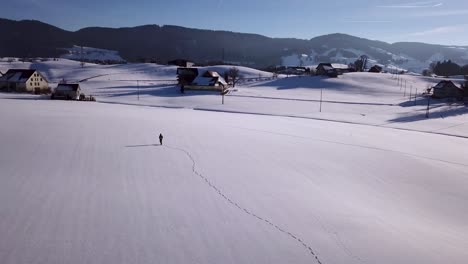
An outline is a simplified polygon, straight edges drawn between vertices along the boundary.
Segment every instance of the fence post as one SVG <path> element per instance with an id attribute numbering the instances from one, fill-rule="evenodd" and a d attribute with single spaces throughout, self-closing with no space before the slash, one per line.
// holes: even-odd
<path id="1" fill-rule="evenodd" d="M 426 113 L 426 118 L 429 118 L 430 102 L 430 95 L 428 95 L 428 101 Z"/>

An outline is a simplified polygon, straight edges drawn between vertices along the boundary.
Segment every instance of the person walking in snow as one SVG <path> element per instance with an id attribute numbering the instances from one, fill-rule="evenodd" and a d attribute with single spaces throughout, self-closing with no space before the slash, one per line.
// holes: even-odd
<path id="1" fill-rule="evenodd" d="M 162 143 L 163 139 L 163 136 L 161 132 L 159 136 L 160 145 L 164 144 Z"/>

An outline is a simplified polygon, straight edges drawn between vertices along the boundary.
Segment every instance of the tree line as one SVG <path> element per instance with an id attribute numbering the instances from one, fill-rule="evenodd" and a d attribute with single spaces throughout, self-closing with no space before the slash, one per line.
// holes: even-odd
<path id="1" fill-rule="evenodd" d="M 468 65 L 461 66 L 456 63 L 455 63 L 450 60 L 445 60 L 447 61 L 440 61 L 431 63 L 430 68 L 423 71 L 423 75 L 428 76 L 432 75 L 433 74 L 440 76 L 447 76 L 464 75 L 468 75 Z"/>

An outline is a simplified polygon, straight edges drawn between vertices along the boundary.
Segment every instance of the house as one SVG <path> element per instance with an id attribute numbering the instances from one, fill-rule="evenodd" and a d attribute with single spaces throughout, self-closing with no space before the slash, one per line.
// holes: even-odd
<path id="1" fill-rule="evenodd" d="M 203 74 L 199 75 L 189 84 L 184 86 L 184 89 L 210 90 L 214 90 L 219 91 L 224 90 L 222 89 L 227 88 L 228 84 L 225 79 L 216 72 L 214 71 L 205 71 Z"/>
<path id="2" fill-rule="evenodd" d="M 172 65 L 176 66 L 189 68 L 194 66 L 195 64 L 196 63 L 187 60 L 181 59 L 177 59 L 168 62 L 168 65 Z"/>
<path id="3" fill-rule="evenodd" d="M 375 65 L 369 69 L 369 72 L 374 73 L 381 73 L 383 71 L 383 67 L 382 67 L 378 65 Z"/>
<path id="4" fill-rule="evenodd" d="M 8 91 L 25 92 L 30 92 L 39 93 L 48 90 L 49 86 L 48 82 L 44 76 L 38 71 L 33 69 L 10 69 L 4 74 L 0 78 L 0 90 Z"/>
<path id="5" fill-rule="evenodd" d="M 468 97 L 468 76 L 464 76 L 465 80 L 465 82 L 462 88 L 463 88 L 464 92 L 464 97 Z"/>
<path id="6" fill-rule="evenodd" d="M 326 75 L 327 71 L 332 70 L 330 69 L 334 69 L 331 63 L 320 63 L 316 68 L 316 74 L 319 75 Z"/>
<path id="7" fill-rule="evenodd" d="M 353 67 L 355 66 L 352 66 L 344 64 L 338 64 L 334 63 L 330 65 L 338 71 L 339 75 L 341 75 L 345 73 L 355 72 L 356 71 Z"/>
<path id="8" fill-rule="evenodd" d="M 333 67 L 331 63 L 320 63 L 316 68 L 316 75 L 326 76 L 331 77 L 338 77 L 339 72 L 338 71 L 338 70 Z"/>
<path id="9" fill-rule="evenodd" d="M 75 83 L 62 83 L 57 86 L 51 96 L 51 99 L 59 99 L 74 100 L 78 100 L 80 99 L 81 89 L 79 84 Z"/>
<path id="10" fill-rule="evenodd" d="M 436 98 L 449 98 L 453 97 L 458 98 L 463 97 L 463 93 L 464 93 L 463 89 L 455 84 L 451 81 L 445 80 L 443 80 L 433 87 L 433 97 Z"/>

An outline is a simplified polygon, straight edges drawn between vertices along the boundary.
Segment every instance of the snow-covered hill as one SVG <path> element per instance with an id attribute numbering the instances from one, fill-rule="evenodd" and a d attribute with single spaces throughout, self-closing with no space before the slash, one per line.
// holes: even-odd
<path id="1" fill-rule="evenodd" d="M 87 62 L 118 63 L 125 63 L 126 61 L 119 55 L 118 51 L 107 50 L 105 49 L 100 49 L 89 47 L 83 47 L 74 45 L 72 48 L 63 49 L 68 53 L 62 55 L 61 57 L 67 59 L 80 61 L 82 60 Z"/>
<path id="2" fill-rule="evenodd" d="M 367 53 L 363 51 L 348 49 L 332 49 L 322 53 L 318 53 L 313 49 L 310 54 L 294 54 L 282 57 L 282 66 L 315 66 L 322 62 L 326 62 L 346 64 L 354 63 L 361 55 L 366 55 Z M 394 54 L 388 51 L 376 48 L 377 51 L 391 57 L 391 59 L 383 60 L 373 56 L 369 56 L 369 61 L 368 66 L 369 68 L 376 64 L 382 66 L 387 70 L 392 68 L 396 68 L 407 71 L 417 73 L 421 73 L 424 69 L 428 69 L 432 62 L 442 61 L 452 59 L 439 53 L 434 54 L 426 60 L 422 61 L 403 54 Z M 464 63 L 467 61 L 468 49 L 465 55 L 461 57 L 461 62 Z M 344 50 L 349 55 L 343 55 Z"/>
<path id="3" fill-rule="evenodd" d="M 425 119 L 426 99 L 421 95 L 428 87 L 432 87 L 442 79 L 425 77 L 409 74 L 400 76 L 399 80 L 390 74 L 357 73 L 345 74 L 335 79 L 308 76 L 272 79 L 273 74 L 245 67 L 239 67 L 240 73 L 245 79 L 227 96 L 225 105 L 221 105 L 221 99 L 217 92 L 187 92 L 182 96 L 176 84 L 176 66 L 149 64 L 99 65 L 89 63 L 82 67 L 79 62 L 61 59 L 57 61 L 31 63 L 13 62 L 0 62 L 0 71 L 5 72 L 9 68 L 32 68 L 40 70 L 51 83 L 52 89 L 59 81 L 79 82 L 84 92 L 96 96 L 100 102 L 106 102 L 207 110 L 251 113 L 321 119 L 430 131 L 468 136 L 468 116 L 466 107 L 459 103 L 448 104 L 444 101 L 436 100 L 432 102 L 431 119 Z M 202 68 L 206 70 L 215 70 L 221 73 L 233 66 L 215 66 Z M 463 77 L 452 79 L 459 84 L 464 81 Z M 319 112 L 321 93 L 323 99 L 322 112 Z"/>
<path id="4" fill-rule="evenodd" d="M 417 73 L 421 73 L 424 69 L 428 69 L 432 62 L 451 60 L 462 65 L 468 64 L 468 47 L 459 47 L 435 45 L 431 45 L 420 43 L 399 43 L 391 44 L 359 38 L 343 34 L 332 34 L 311 39 L 312 47 L 306 54 L 292 52 L 283 56 L 282 61 L 282 66 L 305 66 L 316 65 L 322 62 L 342 63 L 345 64 L 354 63 L 360 56 L 365 55 L 370 58 L 369 68 L 375 64 L 381 65 L 385 68 L 398 68 Z"/>

